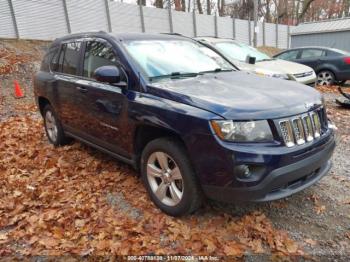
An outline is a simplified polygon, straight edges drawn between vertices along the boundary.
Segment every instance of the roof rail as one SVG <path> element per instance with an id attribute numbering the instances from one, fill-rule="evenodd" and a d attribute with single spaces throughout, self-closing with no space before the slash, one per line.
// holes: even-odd
<path id="1" fill-rule="evenodd" d="M 184 36 L 182 34 L 178 33 L 172 33 L 164 32 L 159 34 L 164 34 L 171 35 Z"/>

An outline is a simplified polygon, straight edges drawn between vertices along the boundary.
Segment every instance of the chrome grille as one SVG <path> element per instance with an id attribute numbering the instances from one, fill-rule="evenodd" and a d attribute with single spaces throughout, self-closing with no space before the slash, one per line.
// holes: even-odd
<path id="1" fill-rule="evenodd" d="M 327 126 L 327 120 L 324 109 L 321 108 L 314 111 L 305 114 L 299 115 L 289 119 L 284 119 L 279 122 L 279 126 L 281 134 L 283 141 L 287 147 L 291 147 L 297 145 L 301 145 L 314 140 L 320 137 L 324 133 Z"/>
<path id="2" fill-rule="evenodd" d="M 305 138 L 304 131 L 302 123 L 302 119 L 300 118 L 296 118 L 292 120 L 292 123 L 294 131 L 295 138 L 296 142 L 298 145 L 306 143 L 305 142 Z"/>
<path id="3" fill-rule="evenodd" d="M 313 134 L 313 130 L 312 123 L 311 119 L 309 115 L 306 115 L 302 117 L 303 121 L 303 124 L 305 136 L 307 142 L 309 142 L 313 140 L 314 139 Z"/>
<path id="4" fill-rule="evenodd" d="M 309 72 L 300 73 L 296 74 L 294 74 L 294 77 L 299 78 L 300 78 L 312 75 L 313 73 L 313 71 L 309 71 Z"/>
<path id="5" fill-rule="evenodd" d="M 321 132 L 321 127 L 319 115 L 315 112 L 314 112 L 312 113 L 311 113 L 313 125 L 314 131 L 314 137 L 316 138 L 320 136 Z"/>
<path id="6" fill-rule="evenodd" d="M 291 147 L 294 146 L 293 132 L 291 126 L 290 122 L 288 120 L 286 121 L 281 121 L 280 123 L 280 127 L 283 139 L 287 147 Z"/>

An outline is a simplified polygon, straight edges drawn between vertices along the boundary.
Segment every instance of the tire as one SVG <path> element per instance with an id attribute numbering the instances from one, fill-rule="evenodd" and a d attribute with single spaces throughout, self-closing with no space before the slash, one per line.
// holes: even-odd
<path id="1" fill-rule="evenodd" d="M 70 142 L 70 138 L 69 140 L 65 135 L 60 121 L 52 106 L 48 104 L 44 107 L 43 114 L 45 131 L 47 136 L 50 143 L 57 147 L 58 146 L 64 145 Z"/>
<path id="2" fill-rule="evenodd" d="M 183 145 L 174 139 L 170 138 L 159 138 L 148 143 L 142 153 L 141 160 L 141 177 L 151 199 L 155 204 L 159 208 L 165 213 L 172 216 L 180 216 L 193 213 L 201 206 L 203 199 L 203 195 L 186 151 Z"/>
<path id="3" fill-rule="evenodd" d="M 342 86 L 348 81 L 344 80 L 341 80 L 343 81 L 338 81 L 338 83 L 341 87 Z"/>
<path id="4" fill-rule="evenodd" d="M 329 70 L 321 70 L 317 75 L 317 85 L 330 86 L 334 84 L 335 82 L 335 76 L 333 72 Z"/>

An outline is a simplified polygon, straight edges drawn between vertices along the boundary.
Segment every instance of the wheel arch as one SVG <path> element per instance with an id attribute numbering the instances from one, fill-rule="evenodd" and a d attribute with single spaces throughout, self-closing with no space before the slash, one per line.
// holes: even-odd
<path id="1" fill-rule="evenodd" d="M 336 81 L 337 79 L 337 69 L 336 67 L 332 65 L 326 64 L 327 65 L 323 65 L 315 70 L 317 76 L 321 71 L 327 71 L 325 70 L 332 72 L 334 74 L 335 78 Z"/>
<path id="2" fill-rule="evenodd" d="M 184 140 L 183 139 L 180 134 L 173 130 L 161 127 L 151 125 L 143 124 L 137 127 L 134 133 L 133 145 L 133 149 L 135 154 L 136 159 L 136 167 L 139 168 L 140 163 L 140 159 L 143 151 L 147 144 L 152 141 L 159 138 L 169 137 L 177 141 L 184 146 L 185 150 L 187 151 L 186 145 Z"/>
<path id="3" fill-rule="evenodd" d="M 51 104 L 49 100 L 50 99 L 45 98 L 47 97 L 40 96 L 37 98 L 39 110 L 42 116 L 44 112 L 43 112 L 46 105 Z"/>

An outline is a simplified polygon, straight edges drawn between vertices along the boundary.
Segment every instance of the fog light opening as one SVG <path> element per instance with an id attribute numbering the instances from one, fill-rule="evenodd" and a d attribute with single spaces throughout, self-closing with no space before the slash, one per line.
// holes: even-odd
<path id="1" fill-rule="evenodd" d="M 251 164 L 240 164 L 242 165 L 237 165 L 234 169 L 234 174 L 237 180 L 242 181 L 256 181 L 260 179 L 264 174 L 266 172 L 266 168 L 264 166 Z"/>
<path id="2" fill-rule="evenodd" d="M 234 171 L 237 177 L 241 178 L 242 179 L 246 179 L 250 177 L 251 175 L 251 173 L 248 165 L 238 165 L 240 166 L 236 166 Z"/>

